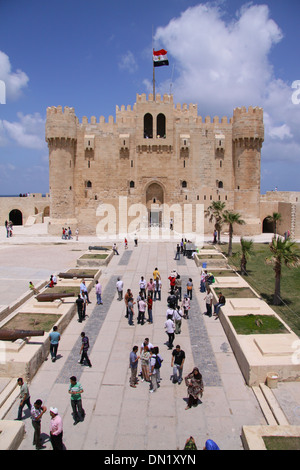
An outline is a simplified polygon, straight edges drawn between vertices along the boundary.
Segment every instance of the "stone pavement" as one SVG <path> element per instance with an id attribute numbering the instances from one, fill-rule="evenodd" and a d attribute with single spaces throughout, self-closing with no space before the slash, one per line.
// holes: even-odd
<path id="1" fill-rule="evenodd" d="M 104 270 L 100 279 L 104 289 L 104 306 L 96 306 L 94 289 L 91 295 L 92 304 L 88 308 L 88 317 L 83 326 L 74 318 L 62 335 L 57 363 L 46 360 L 30 384 L 32 401 L 41 398 L 47 407 L 56 406 L 64 420 L 64 441 L 67 449 L 144 450 L 181 450 L 188 435 L 194 435 L 198 448 L 202 448 L 207 437 L 213 438 L 222 449 L 242 449 L 240 435 L 242 425 L 266 424 L 251 388 L 246 386 L 226 337 L 219 322 L 202 315 L 204 301 L 198 289 L 199 281 L 199 271 L 194 262 L 181 257 L 180 261 L 173 261 L 176 242 L 143 242 L 136 249 L 131 242 L 126 253 L 121 246 L 119 257 L 115 256 Z M 39 282 L 49 278 L 50 274 L 75 266 L 76 259 L 92 244 L 98 244 L 96 237 L 80 237 L 79 242 L 62 240 L 58 237 L 49 236 L 41 223 L 31 227 L 15 227 L 15 236 L 6 240 L 4 227 L 0 227 L 0 306 L 9 304 L 28 290 L 28 281 Z M 184 321 L 181 335 L 176 337 L 174 345 L 179 343 L 187 356 L 183 375 L 191 371 L 194 365 L 198 366 L 203 375 L 205 389 L 201 404 L 196 408 L 185 411 L 186 388 L 184 384 L 174 386 L 169 380 L 171 373 L 171 352 L 167 350 L 164 329 L 168 280 L 169 273 L 175 266 L 185 282 L 188 277 L 192 277 L 195 287 L 189 320 Z M 122 276 L 126 288 L 131 287 L 136 297 L 141 274 L 149 279 L 157 265 L 162 275 L 163 283 L 162 301 L 154 304 L 154 323 L 129 327 L 124 315 L 124 303 L 117 301 L 115 289 L 116 277 Z M 146 336 L 159 348 L 164 358 L 161 387 L 156 393 L 149 394 L 147 383 L 140 383 L 136 389 L 129 388 L 128 357 L 133 345 L 140 345 Z M 290 423 L 300 426 L 300 382 L 278 383 L 278 388 L 272 391 Z M 74 427 L 68 392 L 69 376 L 76 374 L 84 387 L 83 402 L 86 413 L 85 421 Z M 90 356 L 94 368 L 88 369 L 79 365 L 80 333 L 83 329 L 89 334 L 91 345 Z M 32 449 L 32 427 L 28 412 L 25 408 L 26 435 L 20 449 Z M 43 417 L 42 428 L 45 447 L 50 450 L 49 433 L 49 412 Z M 17 412 L 17 402 L 5 419 L 15 419 Z M 259 242 L 268 242 L 272 235 L 266 234 L 254 238 Z M 4 387 L 8 380 L 0 377 L 0 388 Z"/>
<path id="2" fill-rule="evenodd" d="M 30 385 L 31 401 L 41 398 L 48 409 L 53 405 L 58 408 L 64 422 L 64 442 L 67 449 L 140 450 L 181 450 L 187 438 L 192 434 L 201 449 L 208 437 L 214 439 L 222 449 L 241 450 L 242 446 L 240 437 L 242 425 L 266 424 L 252 390 L 246 385 L 219 321 L 202 315 L 203 295 L 199 291 L 199 270 L 193 261 L 182 257 L 180 261 L 173 261 L 176 243 L 166 242 L 142 242 L 135 248 L 131 242 L 126 253 L 121 246 L 120 256 L 114 256 L 108 266 L 104 268 L 100 280 L 103 287 L 103 305 L 97 306 L 94 289 L 90 296 L 92 302 L 87 311 L 88 317 L 84 324 L 79 324 L 75 316 L 64 332 L 59 347 L 59 356 L 55 364 L 48 359 L 41 367 Z M 170 381 L 171 369 L 171 354 L 166 345 L 167 336 L 164 330 L 168 290 L 168 275 L 175 267 L 183 279 L 183 287 L 190 276 L 195 281 L 190 319 L 183 321 L 182 333 L 176 336 L 174 345 L 179 344 L 186 354 L 184 375 L 188 374 L 194 366 L 198 366 L 203 376 L 205 390 L 200 404 L 196 408 L 185 410 L 187 394 L 185 384 L 175 385 Z M 136 298 L 138 291 L 138 283 L 142 274 L 148 281 L 156 265 L 161 273 L 163 285 L 162 300 L 154 303 L 152 324 L 128 326 L 124 303 L 117 300 L 115 285 L 118 276 L 122 277 L 125 289 L 131 288 Z M 128 356 L 134 344 L 140 346 L 145 337 L 149 337 L 151 342 L 159 347 L 164 360 L 161 372 L 162 379 L 161 386 L 155 393 L 149 394 L 149 384 L 140 382 L 136 389 L 129 387 Z M 43 256 L 50 250 L 49 264 L 54 272 L 54 258 L 61 271 L 63 262 L 69 267 L 83 248 L 83 239 L 77 246 L 75 242 L 54 246 L 58 256 L 53 256 L 54 245 L 43 245 Z M 85 420 L 74 427 L 68 391 L 69 378 L 75 374 L 83 386 L 83 404 L 86 414 Z M 91 347 L 89 353 L 93 368 L 78 365 L 81 330 L 89 336 Z M 32 449 L 32 427 L 28 412 L 24 407 L 26 433 L 20 449 Z M 49 434 L 50 417 L 48 411 L 41 422 L 45 448 L 50 449 Z M 15 269 L 22 263 L 22 253 L 27 256 L 34 247 L 27 244 L 15 260 Z M 15 419 L 17 411 L 17 402 L 5 418 Z M 3 252 L 17 249 L 10 241 Z M 30 266 L 29 260 L 27 265 L 20 268 L 24 270 L 24 279 L 28 276 L 27 270 Z M 50 267 L 43 262 L 44 270 Z"/>

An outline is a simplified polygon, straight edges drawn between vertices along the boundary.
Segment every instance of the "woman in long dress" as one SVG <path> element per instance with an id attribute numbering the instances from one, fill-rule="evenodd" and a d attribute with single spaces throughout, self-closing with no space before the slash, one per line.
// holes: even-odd
<path id="1" fill-rule="evenodd" d="M 184 409 L 189 409 L 193 406 L 197 406 L 199 396 L 202 397 L 203 392 L 204 388 L 203 383 L 202 376 L 198 368 L 195 367 L 191 373 L 185 377 L 185 383 L 187 387 L 188 399 L 188 403 L 186 408 Z"/>
<path id="2" fill-rule="evenodd" d="M 141 354 L 141 359 L 142 377 L 143 377 L 142 381 L 144 381 L 144 380 L 148 382 L 150 381 L 149 369 L 150 363 L 150 354 L 148 346 L 144 346 L 144 348 Z"/>

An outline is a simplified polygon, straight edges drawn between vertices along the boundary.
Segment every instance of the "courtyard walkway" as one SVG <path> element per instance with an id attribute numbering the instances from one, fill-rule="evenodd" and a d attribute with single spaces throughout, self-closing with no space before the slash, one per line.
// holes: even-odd
<path id="1" fill-rule="evenodd" d="M 166 242 L 142 242 L 135 248 L 131 242 L 127 251 L 121 247 L 119 256 L 114 256 L 108 266 L 104 268 L 100 280 L 103 287 L 103 305 L 97 305 L 94 288 L 90 295 L 91 302 L 87 311 L 88 317 L 84 324 L 79 324 L 75 316 L 64 332 L 59 347 L 59 357 L 54 364 L 49 358 L 41 367 L 30 385 L 31 402 L 40 398 L 47 407 L 57 407 L 63 419 L 64 429 L 64 443 L 67 449 L 103 450 L 182 450 L 189 435 L 193 435 L 200 450 L 208 438 L 214 439 L 221 449 L 242 450 L 241 426 L 265 424 L 264 418 L 253 392 L 245 383 L 223 330 L 218 320 L 203 316 L 204 295 L 199 292 L 199 271 L 193 260 L 181 257 L 180 261 L 174 261 L 176 243 Z M 168 277 L 174 267 L 181 276 L 184 294 L 187 278 L 192 277 L 194 284 L 192 306 L 189 320 L 184 320 L 181 334 L 176 336 L 174 345 L 179 344 L 186 354 L 183 376 L 186 376 L 196 365 L 202 374 L 205 388 L 201 403 L 195 408 L 185 411 L 187 394 L 184 382 L 179 385 L 171 382 L 171 351 L 166 347 L 167 336 L 164 330 L 169 282 Z M 141 275 L 149 280 L 156 266 L 160 271 L 163 285 L 161 301 L 154 302 L 153 314 L 154 324 L 139 325 L 135 319 L 134 326 L 130 327 L 125 316 L 125 303 L 117 301 L 116 282 L 118 277 L 122 277 L 125 289 L 131 288 L 136 299 Z M 164 360 L 161 371 L 161 387 L 154 393 L 149 393 L 149 384 L 140 382 L 136 389 L 129 387 L 129 354 L 135 344 L 140 347 L 146 336 L 159 349 Z M 83 386 L 84 391 L 82 398 L 86 415 L 84 420 L 74 427 L 68 391 L 70 375 L 75 375 Z M 83 248 L 82 238 L 79 245 L 69 244 L 67 253 L 64 245 L 43 245 L 43 257 L 50 254 L 51 273 L 54 265 L 53 250 L 56 249 L 57 271 L 61 270 L 63 261 L 69 267 Z M 78 365 L 81 331 L 85 331 L 90 340 L 89 354 L 93 367 L 89 368 Z M 33 449 L 32 442 L 33 429 L 28 411 L 24 408 L 26 433 L 20 449 Z M 42 420 L 42 430 L 45 448 L 50 450 L 49 431 L 50 416 L 47 411 Z M 15 420 L 17 413 L 17 402 L 5 418 Z M 27 256 L 36 246 L 27 245 L 24 249 Z M 43 258 L 44 270 L 48 268 Z M 21 264 L 16 262 L 15 269 Z M 29 268 L 23 266 L 24 272 Z"/>

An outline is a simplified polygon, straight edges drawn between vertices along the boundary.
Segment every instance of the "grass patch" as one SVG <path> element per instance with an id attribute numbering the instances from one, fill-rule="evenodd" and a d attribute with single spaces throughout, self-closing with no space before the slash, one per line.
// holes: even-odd
<path id="1" fill-rule="evenodd" d="M 79 270 L 73 269 L 69 269 L 71 270 L 67 271 L 67 274 L 71 274 L 75 277 L 79 278 L 83 278 L 93 276 L 93 277 L 97 274 L 98 270 L 96 269 L 77 269 Z"/>
<path id="2" fill-rule="evenodd" d="M 31 330 L 43 330 L 49 332 L 61 316 L 57 314 L 35 313 L 19 313 L 2 327 L 5 328 L 14 329 Z"/>
<path id="3" fill-rule="evenodd" d="M 228 316 L 237 334 L 243 335 L 258 334 L 279 334 L 288 332 L 285 327 L 275 316 L 267 315 L 258 315 L 248 314 L 250 315 L 232 316 Z"/>
<path id="4" fill-rule="evenodd" d="M 229 288 L 231 287 L 225 288 L 214 288 L 215 291 L 218 297 L 221 292 L 225 296 L 225 300 L 227 298 L 258 298 L 255 294 L 250 288 L 246 287 L 235 287 Z"/>
<path id="5" fill-rule="evenodd" d="M 237 276 L 236 272 L 234 271 L 223 269 L 225 270 L 212 271 L 208 271 L 211 272 L 214 277 L 233 277 Z"/>
<path id="6" fill-rule="evenodd" d="M 80 292 L 80 286 L 55 286 L 52 288 L 48 288 L 42 293 L 49 294 L 54 293 L 58 294 L 56 293 L 62 294 L 60 293 L 66 294 L 73 293 L 77 296 Z"/>
<path id="7" fill-rule="evenodd" d="M 106 259 L 108 256 L 108 254 L 98 254 L 94 253 L 96 254 L 86 254 L 80 257 L 80 259 Z"/>
<path id="8" fill-rule="evenodd" d="M 295 437 L 275 436 L 262 436 L 265 445 L 267 450 L 300 450 L 300 437 Z"/>
<path id="9" fill-rule="evenodd" d="M 197 255 L 200 260 L 203 259 L 203 260 L 208 259 L 213 259 L 224 260 L 224 257 L 220 254 L 199 254 Z"/>
<path id="10" fill-rule="evenodd" d="M 281 288 L 281 294 L 284 304 L 277 306 L 273 306 L 273 296 L 275 284 L 275 275 L 272 266 L 265 264 L 265 258 L 271 255 L 270 254 L 269 243 L 253 244 L 255 255 L 247 262 L 247 270 L 249 275 L 244 278 L 266 302 L 289 326 L 299 337 L 300 335 L 300 298 L 299 294 L 300 282 L 300 268 L 289 269 L 284 266 L 282 267 Z M 239 272 L 240 266 L 239 258 L 234 256 L 228 259 L 228 263 Z M 233 254 L 240 251 L 240 244 L 233 244 Z M 228 245 L 222 245 L 222 251 L 227 255 Z M 299 243 L 297 248 L 300 249 Z"/>

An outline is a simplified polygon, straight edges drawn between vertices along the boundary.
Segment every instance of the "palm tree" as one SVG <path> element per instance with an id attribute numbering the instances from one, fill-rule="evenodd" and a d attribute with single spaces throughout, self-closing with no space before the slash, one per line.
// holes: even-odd
<path id="1" fill-rule="evenodd" d="M 206 209 L 205 213 L 205 217 L 209 217 L 209 222 L 211 222 L 215 219 L 215 229 L 217 230 L 218 234 L 218 244 L 220 244 L 220 237 L 223 220 L 222 222 L 222 215 L 225 208 L 225 202 L 217 201 L 213 201 L 210 206 Z"/>
<path id="2" fill-rule="evenodd" d="M 274 214 L 267 216 L 267 221 L 271 223 L 273 223 L 274 231 L 274 236 L 276 239 L 277 231 L 277 224 L 281 219 L 281 213 L 275 212 L 272 213 Z"/>
<path id="3" fill-rule="evenodd" d="M 240 241 L 241 247 L 241 252 L 238 253 L 241 257 L 240 261 L 240 265 L 241 275 L 248 275 L 246 268 L 247 262 L 255 252 L 254 253 L 253 246 L 253 240 L 245 240 L 245 239 L 241 237 Z"/>
<path id="4" fill-rule="evenodd" d="M 225 210 L 223 213 L 223 222 L 229 224 L 229 238 L 228 253 L 228 257 L 232 256 L 232 246 L 233 230 L 233 226 L 234 224 L 243 225 L 245 224 L 245 220 L 241 219 L 241 215 L 232 211 Z"/>
<path id="5" fill-rule="evenodd" d="M 296 267 L 300 265 L 300 254 L 295 252 L 296 247 L 297 247 L 296 243 L 289 240 L 289 239 L 283 241 L 280 237 L 276 238 L 274 237 L 270 244 L 271 256 L 265 259 L 267 264 L 272 264 L 275 274 L 275 288 L 273 300 L 274 305 L 281 305 L 280 288 L 282 269 L 283 262 L 288 268 L 292 268 Z"/>

